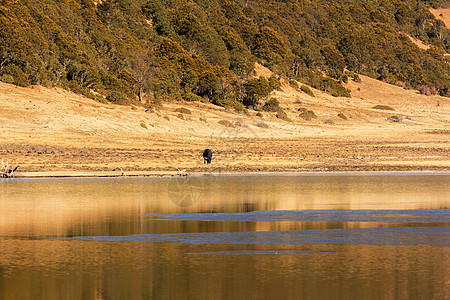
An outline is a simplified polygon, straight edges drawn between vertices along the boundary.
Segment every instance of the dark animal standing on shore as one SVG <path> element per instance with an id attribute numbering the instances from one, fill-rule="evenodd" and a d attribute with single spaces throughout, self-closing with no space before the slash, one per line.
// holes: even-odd
<path id="1" fill-rule="evenodd" d="M 205 149 L 203 153 L 204 163 L 209 163 L 207 164 L 211 163 L 212 157 L 212 151 L 209 149 Z"/>

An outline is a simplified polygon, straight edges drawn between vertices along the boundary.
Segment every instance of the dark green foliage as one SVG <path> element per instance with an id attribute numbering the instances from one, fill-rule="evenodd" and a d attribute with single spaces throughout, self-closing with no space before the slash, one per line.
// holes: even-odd
<path id="1" fill-rule="evenodd" d="M 288 52 L 286 47 L 282 39 L 276 31 L 271 28 L 267 26 L 264 26 L 259 29 L 259 32 L 255 35 L 254 40 L 253 47 L 253 53 L 259 58 L 266 64 L 271 64 L 280 63 L 286 56 Z"/>
<path id="2" fill-rule="evenodd" d="M 125 94 L 121 92 L 117 91 L 111 91 L 106 98 L 108 101 L 113 102 L 119 104 L 126 104 L 127 100 L 127 98 Z"/>
<path id="3" fill-rule="evenodd" d="M 201 101 L 202 99 L 201 97 L 191 92 L 187 92 L 184 96 L 183 99 L 190 102 L 193 101 Z"/>
<path id="4" fill-rule="evenodd" d="M 20 86 L 25 87 L 30 85 L 27 74 L 24 73 L 21 68 L 16 65 L 12 64 L 9 64 L 4 67 L 3 68 L 1 73 L 2 77 L 0 78 L 6 82 L 14 84 Z"/>
<path id="5" fill-rule="evenodd" d="M 242 103 L 235 98 L 233 97 L 226 97 L 224 98 L 219 98 L 215 99 L 214 104 L 224 107 L 229 107 L 233 108 L 237 111 L 243 111 L 245 107 Z"/>
<path id="6" fill-rule="evenodd" d="M 265 111 L 273 112 L 277 112 L 280 108 L 278 99 L 272 98 L 266 102 L 262 108 Z"/>
<path id="7" fill-rule="evenodd" d="M 145 17 L 153 23 L 153 26 L 158 35 L 160 35 L 171 38 L 175 38 L 175 32 L 171 23 L 171 17 L 168 11 L 159 0 L 149 1 L 143 5 L 142 10 Z"/>
<path id="8" fill-rule="evenodd" d="M 281 84 L 280 79 L 273 75 L 268 79 L 270 87 L 274 90 L 279 90 L 281 88 Z"/>
<path id="9" fill-rule="evenodd" d="M 325 62 L 328 67 L 328 68 L 327 72 L 329 76 L 336 79 L 340 79 L 342 77 L 345 66 L 345 60 L 343 55 L 342 54 L 335 46 L 331 45 L 327 45 L 323 47 L 322 46 L 321 53 L 325 60 Z"/>
<path id="10" fill-rule="evenodd" d="M 94 90 L 115 102 L 125 103 L 136 100 L 152 102 L 172 99 L 194 101 L 202 99 L 220 105 L 242 109 L 243 105 L 256 107 L 272 90 L 280 88 L 279 76 L 285 76 L 336 96 L 351 96 L 342 84 L 349 77 L 358 82 L 360 73 L 393 84 L 448 96 L 450 92 L 450 62 L 444 55 L 450 52 L 450 31 L 426 9 L 428 4 L 436 7 L 445 1 L 439 0 L 401 1 L 397 0 L 350 1 L 346 0 L 329 1 L 323 0 L 312 1 L 170 0 L 119 0 L 99 1 L 95 5 L 93 0 L 0 0 L 0 80 L 22 86 L 37 84 L 48 86 L 61 86 L 92 98 Z M 251 79 L 256 61 L 270 68 L 276 75 L 269 79 Z M 422 50 L 412 43 L 407 34 L 433 46 L 428 50 Z"/>
<path id="11" fill-rule="evenodd" d="M 291 121 L 284 110 L 280 107 L 278 99 L 272 98 L 266 102 L 262 108 L 265 111 L 272 112 L 276 112 L 276 116 L 279 120 L 280 119 L 287 121 Z"/>
<path id="12" fill-rule="evenodd" d="M 243 85 L 245 92 L 243 101 L 244 105 L 249 106 L 257 106 L 261 100 L 268 96 L 272 89 L 269 84 L 266 78 L 262 77 L 258 79 L 250 79 L 246 81 Z"/>
<path id="13" fill-rule="evenodd" d="M 310 88 L 304 85 L 302 85 L 300 89 L 300 90 L 309 95 L 313 97 L 314 97 L 314 93 L 313 92 Z"/>

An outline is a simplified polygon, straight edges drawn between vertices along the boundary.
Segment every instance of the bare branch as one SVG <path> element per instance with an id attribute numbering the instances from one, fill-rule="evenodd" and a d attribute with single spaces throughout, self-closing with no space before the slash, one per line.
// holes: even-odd
<path id="1" fill-rule="evenodd" d="M 6 161 L 6 166 L 5 164 L 3 160 L 4 159 L 1 159 L 2 165 L 0 172 L 1 177 L 6 178 L 12 178 L 14 177 L 14 173 L 21 165 L 19 164 L 15 166 L 14 165 L 15 163 L 13 162 L 10 166 L 8 161 Z"/>

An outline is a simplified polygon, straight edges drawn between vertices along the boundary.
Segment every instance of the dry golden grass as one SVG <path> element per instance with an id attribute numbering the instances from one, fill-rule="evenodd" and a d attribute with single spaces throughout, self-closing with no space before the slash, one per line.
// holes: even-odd
<path id="1" fill-rule="evenodd" d="M 442 20 L 445 24 L 447 28 L 450 28 L 450 3 L 448 2 L 444 4 L 441 7 L 437 9 L 430 9 L 431 13 L 438 19 Z"/>
<path id="2" fill-rule="evenodd" d="M 167 170 L 186 169 L 191 172 L 255 171 L 374 170 L 443 170 L 450 167 L 449 150 L 450 99 L 437 96 L 424 96 L 413 90 L 407 90 L 362 76 L 362 83 L 350 81 L 346 86 L 352 90 L 352 98 L 336 98 L 314 89 L 314 97 L 295 89 L 283 81 L 281 90 L 273 92 L 271 96 L 277 99 L 287 116 L 286 120 L 277 119 L 276 112 L 260 112 L 250 111 L 243 113 L 201 102 L 166 103 L 152 113 L 142 108 L 98 103 L 61 89 L 40 87 L 22 88 L 0 82 L 0 157 L 23 164 L 22 171 L 110 170 L 118 166 L 128 170 Z M 213 149 L 213 163 L 208 166 L 202 164 L 201 152 L 206 148 Z M 317 117 L 306 120 L 300 117 L 299 108 L 313 111 Z M 257 76 L 262 75 L 269 77 L 272 73 L 261 66 L 257 66 Z M 394 111 L 385 111 L 372 108 L 377 105 L 391 106 Z M 182 110 L 192 112 L 181 119 L 177 117 Z M 396 115 L 400 121 L 395 123 L 388 120 Z M 30 151 L 30 149 L 51 149 L 51 151 Z"/>

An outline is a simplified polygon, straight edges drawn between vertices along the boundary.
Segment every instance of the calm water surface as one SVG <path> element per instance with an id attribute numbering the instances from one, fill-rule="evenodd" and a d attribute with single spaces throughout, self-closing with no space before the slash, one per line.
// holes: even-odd
<path id="1" fill-rule="evenodd" d="M 224 176 L 204 176 L 181 178 L 163 178 L 0 180 L 0 299 L 449 299 L 450 270 L 450 175 L 431 174 L 336 174 Z"/>

